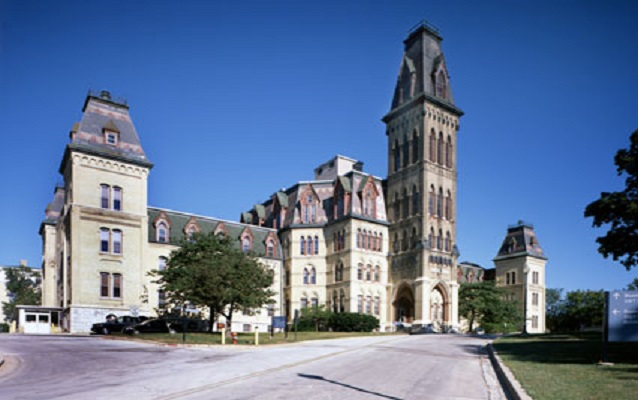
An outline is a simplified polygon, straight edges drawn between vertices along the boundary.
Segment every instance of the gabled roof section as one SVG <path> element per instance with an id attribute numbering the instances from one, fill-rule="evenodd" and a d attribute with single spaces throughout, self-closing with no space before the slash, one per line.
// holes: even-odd
<path id="1" fill-rule="evenodd" d="M 67 149 L 60 170 L 61 172 L 71 150 L 79 151 L 91 154 L 139 165 L 144 167 L 151 168 L 152 164 L 146 157 L 134 125 L 130 116 L 128 106 L 125 101 L 113 99 L 108 91 L 103 91 L 98 94 L 92 92 L 88 94 L 84 104 L 82 117 L 76 129 L 75 125 L 71 137 L 71 143 L 67 145 Z M 118 132 L 116 144 L 110 144 L 105 141 L 105 131 Z"/>
<path id="2" fill-rule="evenodd" d="M 515 257 L 530 256 L 542 259 L 547 259 L 536 236 L 533 226 L 522 221 L 518 221 L 516 225 L 510 226 L 497 255 L 494 260 L 496 261 L 502 259 Z"/>
<path id="3" fill-rule="evenodd" d="M 276 231 L 272 229 L 268 228 L 217 219 L 215 218 L 186 213 L 165 209 L 148 207 L 148 241 L 152 243 L 162 244 L 179 245 L 180 241 L 187 238 L 185 229 L 187 225 L 195 223 L 200 229 L 199 233 L 206 234 L 213 232 L 217 232 L 221 229 L 223 233 L 233 240 L 236 247 L 240 248 L 240 238 L 245 234 L 251 235 L 252 241 L 252 251 L 258 256 L 264 256 L 266 253 L 266 239 L 272 234 L 276 235 Z M 158 243 L 156 240 L 156 229 L 154 222 L 161 214 L 163 218 L 170 219 L 170 237 L 168 243 Z M 278 250 L 276 254 L 280 255 L 282 251 Z"/>
<path id="4" fill-rule="evenodd" d="M 285 208 L 289 207 L 288 199 L 288 195 L 282 191 L 280 191 L 276 193 L 276 197 L 278 202 L 280 206 Z"/>

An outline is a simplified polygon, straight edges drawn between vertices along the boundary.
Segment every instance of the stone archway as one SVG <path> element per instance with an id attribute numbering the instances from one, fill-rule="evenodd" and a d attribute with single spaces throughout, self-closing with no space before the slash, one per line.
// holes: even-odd
<path id="1" fill-rule="evenodd" d="M 413 290 L 409 286 L 404 284 L 398 289 L 393 305 L 395 309 L 395 321 L 406 323 L 412 323 L 414 319 L 415 315 L 415 300 Z"/>
<path id="2" fill-rule="evenodd" d="M 432 290 L 430 294 L 430 319 L 435 326 L 440 327 L 447 324 L 448 316 L 448 303 L 445 289 L 440 285 L 436 285 Z"/>

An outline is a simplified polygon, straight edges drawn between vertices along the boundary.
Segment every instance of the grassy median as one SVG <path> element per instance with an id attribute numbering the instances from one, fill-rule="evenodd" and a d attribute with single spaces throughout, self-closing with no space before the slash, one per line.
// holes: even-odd
<path id="1" fill-rule="evenodd" d="M 564 400 L 573 399 L 611 399 L 615 400 L 637 398 L 638 388 L 638 343 L 608 343 L 608 360 L 614 365 L 599 365 L 602 358 L 602 349 L 601 334 L 593 334 L 563 335 L 543 335 L 523 337 L 517 336 L 501 338 L 494 342 L 494 347 L 503 361 L 507 365 L 530 396 L 535 400 L 548 399 Z"/>
<path id="2" fill-rule="evenodd" d="M 342 332 L 298 332 L 295 336 L 295 332 L 289 332 L 287 339 L 284 333 L 275 333 L 272 337 L 267 333 L 259 333 L 259 344 L 263 345 L 291 343 L 297 341 L 301 341 L 358 337 L 388 335 L 394 335 L 389 333 Z M 113 334 L 114 337 L 132 338 L 157 342 L 168 344 L 185 344 L 208 345 L 220 345 L 222 342 L 221 333 L 186 333 L 184 342 L 182 333 L 170 334 L 161 334 L 141 334 L 132 336 L 121 334 Z M 255 333 L 239 333 L 237 337 L 238 344 L 243 345 L 255 345 Z M 227 335 L 226 342 L 227 346 L 232 344 L 232 339 Z"/>

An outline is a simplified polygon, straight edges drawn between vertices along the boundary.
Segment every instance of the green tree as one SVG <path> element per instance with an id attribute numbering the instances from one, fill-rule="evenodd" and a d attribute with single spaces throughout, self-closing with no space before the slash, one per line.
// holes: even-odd
<path id="1" fill-rule="evenodd" d="M 626 175 L 625 190 L 616 192 L 603 192 L 599 199 L 589 204 L 585 210 L 584 217 L 593 217 L 593 227 L 599 227 L 609 224 L 609 229 L 605 235 L 597 238 L 596 241 L 599 245 L 598 251 L 606 258 L 611 256 L 614 261 L 619 261 L 628 270 L 637 265 L 638 261 L 638 129 L 630 135 L 630 148 L 617 151 L 614 160 L 619 176 Z"/>
<path id="2" fill-rule="evenodd" d="M 548 288 L 545 290 L 546 310 L 546 325 L 549 331 L 554 332 L 559 331 L 564 319 L 564 302 L 561 300 L 564 289 Z"/>
<path id="3" fill-rule="evenodd" d="M 301 316 L 298 322 L 298 329 L 302 331 L 308 331 L 312 330 L 316 332 L 327 329 L 332 313 L 331 311 L 325 309 L 325 306 L 322 305 L 317 307 L 307 307 L 301 310 Z"/>
<path id="4" fill-rule="evenodd" d="M 568 292 L 565 299 L 563 317 L 566 326 L 564 330 L 573 331 L 588 327 L 601 327 L 603 318 L 604 308 L 604 290 L 597 291 L 589 290 L 578 290 L 576 291 Z"/>
<path id="5" fill-rule="evenodd" d="M 496 286 L 494 282 L 490 281 L 485 281 L 474 283 L 462 283 L 459 290 L 459 314 L 468 320 L 470 331 L 473 331 L 475 323 L 480 322 L 485 329 L 489 331 L 502 330 L 506 331 L 517 326 L 521 318 L 521 313 L 517 306 L 516 302 L 506 301 L 504 297 L 505 293 L 503 289 Z"/>
<path id="6" fill-rule="evenodd" d="M 251 254 L 244 254 L 232 240 L 223 235 L 210 234 L 196 234 L 189 240 L 181 241 L 180 248 L 172 252 L 165 270 L 152 272 L 159 277 L 157 281 L 167 293 L 167 299 L 172 305 L 183 306 L 187 303 L 200 307 L 208 307 L 210 315 L 210 329 L 212 330 L 214 323 L 219 315 L 223 315 L 230 325 L 234 312 L 240 310 L 245 313 L 249 314 L 267 304 L 271 303 L 274 293 L 270 288 L 273 282 L 273 272 L 262 264 Z"/>
<path id="7" fill-rule="evenodd" d="M 638 291 L 638 278 L 634 278 L 632 282 L 631 283 L 627 285 L 626 290 L 633 291 Z"/>
<path id="8" fill-rule="evenodd" d="M 5 269 L 6 288 L 10 295 L 10 301 L 2 303 L 6 323 L 12 321 L 16 305 L 39 305 L 41 301 L 41 295 L 38 281 L 40 278 L 40 273 L 24 266 Z"/>

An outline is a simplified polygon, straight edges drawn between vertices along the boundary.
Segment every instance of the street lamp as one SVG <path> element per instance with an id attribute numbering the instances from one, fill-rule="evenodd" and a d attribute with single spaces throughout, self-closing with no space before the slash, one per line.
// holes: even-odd
<path id="1" fill-rule="evenodd" d="M 528 298 L 528 274 L 530 270 L 529 266 L 525 263 L 524 272 L 524 313 L 523 330 L 522 335 L 524 336 L 528 335 L 527 326 L 527 312 L 528 304 L 527 306 Z"/>

